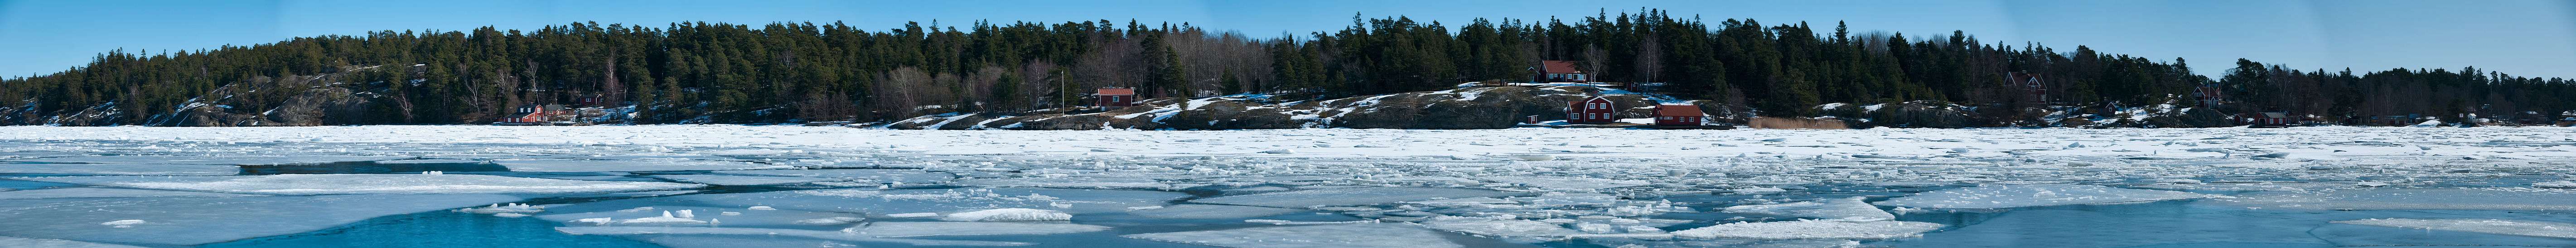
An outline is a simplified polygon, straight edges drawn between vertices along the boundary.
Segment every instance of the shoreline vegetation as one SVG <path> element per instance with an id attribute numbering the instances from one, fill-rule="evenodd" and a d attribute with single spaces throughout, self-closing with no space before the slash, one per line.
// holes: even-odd
<path id="1" fill-rule="evenodd" d="M 1736 124 L 1754 116 L 1787 118 L 1836 117 L 1863 127 L 2226 127 L 2268 112 L 2311 123 L 2395 125 L 2499 122 L 2548 123 L 2575 109 L 2576 86 L 2567 79 L 2523 77 L 2478 69 L 2309 69 L 2237 59 L 2225 75 L 2192 75 L 2188 62 L 2105 53 L 2079 45 L 2068 51 L 2035 43 L 1987 42 L 1963 32 L 1932 35 L 1851 31 L 1842 25 L 1703 19 L 1645 9 L 1551 20 L 1479 19 L 1463 24 L 1355 15 L 1346 29 L 1263 39 L 1183 24 L 1103 20 L 1054 23 L 909 23 L 895 28 L 784 22 L 761 25 L 691 22 L 654 26 L 582 22 L 531 30 L 409 30 L 295 38 L 275 43 L 180 51 L 108 51 L 86 65 L 47 75 L 0 79 L 0 125 L 120 126 L 292 126 L 492 123 L 529 104 L 586 107 L 587 124 L 897 123 L 957 116 L 1040 118 L 1045 115 L 1076 117 L 1099 87 L 1126 87 L 1171 113 L 1077 121 L 1027 122 L 1048 129 L 1116 128 L 1123 119 L 1146 117 L 1159 129 L 1328 128 L 1508 128 L 1529 116 L 1562 116 L 1559 86 L 1479 86 L 1537 81 L 1540 61 L 1572 61 L 1593 82 L 1616 82 L 1626 94 L 1585 91 L 1583 95 L 1628 95 L 1658 104 L 1698 105 L 1715 123 Z M 1513 87 L 1536 93 L 1488 99 L 1458 95 Z M 1205 118 L 1186 125 L 1169 122 L 1196 112 Z"/>

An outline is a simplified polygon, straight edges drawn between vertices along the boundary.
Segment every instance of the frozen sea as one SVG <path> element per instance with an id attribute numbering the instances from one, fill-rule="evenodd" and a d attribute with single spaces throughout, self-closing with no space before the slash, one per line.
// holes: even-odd
<path id="1" fill-rule="evenodd" d="M 417 126 L 217 128 L 113 127 L 0 127 L 0 224 L 0 247 L 1567 247 L 2135 247 L 2576 246 L 2576 128 L 2375 128 L 1700 130 L 1516 129 L 1495 130 L 940 131 L 784 126 L 683 125 L 559 127 Z"/>

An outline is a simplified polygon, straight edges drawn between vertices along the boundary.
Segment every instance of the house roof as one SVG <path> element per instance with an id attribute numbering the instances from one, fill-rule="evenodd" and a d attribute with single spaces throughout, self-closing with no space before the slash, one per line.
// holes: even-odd
<path id="1" fill-rule="evenodd" d="M 1543 69 L 1543 73 L 1583 73 L 1578 67 L 1576 61 L 1551 60 L 1541 61 Z"/>
<path id="2" fill-rule="evenodd" d="M 1656 116 L 1703 116 L 1702 112 L 1699 110 L 1698 106 L 1690 105 L 1657 105 L 1655 112 Z"/>
<path id="3" fill-rule="evenodd" d="M 1098 95 L 1135 95 L 1135 89 L 1131 88 L 1100 88 L 1097 92 Z"/>
<path id="4" fill-rule="evenodd" d="M 2289 118 L 2288 114 L 2283 112 L 2264 112 L 2263 115 L 2268 118 Z"/>

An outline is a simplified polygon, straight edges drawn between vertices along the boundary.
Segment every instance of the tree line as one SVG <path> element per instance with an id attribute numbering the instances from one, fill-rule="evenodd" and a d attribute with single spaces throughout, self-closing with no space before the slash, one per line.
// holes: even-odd
<path id="1" fill-rule="evenodd" d="M 1637 13 L 1607 13 L 1570 20 L 1477 19 L 1460 25 L 1355 15 L 1344 30 L 1255 39 L 1236 32 L 1215 32 L 1188 24 L 1097 21 L 1038 23 L 906 24 L 899 28 L 872 31 L 840 23 L 773 23 L 760 26 L 693 22 L 654 27 L 583 22 L 530 30 L 392 31 L 296 38 L 275 43 L 182 51 L 108 51 L 82 66 L 47 75 L 0 79 L 1 108 L 49 116 L 110 107 L 121 120 L 144 120 L 198 104 L 221 104 L 236 113 L 261 113 L 312 87 L 272 87 L 327 74 L 337 86 L 371 97 L 368 124 L 461 124 L 489 122 L 521 104 L 569 104 L 589 101 L 637 107 L 636 123 L 763 123 L 809 121 L 876 121 L 947 112 L 1028 110 L 1083 105 L 1094 87 L 1132 87 L 1152 97 L 1202 97 L 1254 92 L 1294 98 L 1326 98 L 1441 89 L 1476 81 L 1527 81 L 1540 60 L 1576 60 L 1603 82 L 1659 82 L 1653 92 L 1750 106 L 1767 116 L 1813 116 L 1817 104 L 1940 101 L 1976 106 L 2022 107 L 2175 104 L 2194 106 L 2190 92 L 2203 86 L 2222 88 L 2234 103 L 2215 107 L 2236 113 L 2281 110 L 2329 116 L 2484 113 L 2576 110 L 2576 87 L 2567 79 L 2522 77 L 2475 69 L 2304 70 L 2240 59 L 2219 79 L 2193 74 L 2184 59 L 2161 60 L 2100 52 L 2081 46 L 2067 52 L 2037 44 L 1986 43 L 1962 32 L 1922 36 L 1881 32 L 1854 33 L 1838 22 L 1828 31 L 1803 23 L 1765 24 L 1751 19 L 1709 22 L 1645 8 Z M 2006 79 L 2015 71 L 2041 75 L 2048 101 L 2031 101 L 2027 89 Z"/>

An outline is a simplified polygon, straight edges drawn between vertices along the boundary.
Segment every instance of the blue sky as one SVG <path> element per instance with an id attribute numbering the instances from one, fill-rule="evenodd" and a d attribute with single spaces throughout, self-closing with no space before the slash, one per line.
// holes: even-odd
<path id="1" fill-rule="evenodd" d="M 521 30 L 578 21 L 662 25 L 680 20 L 758 24 L 780 21 L 843 22 L 872 29 L 896 28 L 909 21 L 963 24 L 976 20 L 1056 22 L 1105 19 L 1187 23 L 1218 30 L 1236 30 L 1258 38 L 1341 29 L 1355 12 L 1371 17 L 1400 15 L 1455 24 L 1477 17 L 1543 20 L 1552 17 L 1575 19 L 1605 10 L 1634 12 L 1641 7 L 1664 9 L 1677 16 L 1698 16 L 1709 21 L 1746 17 L 1773 24 L 1806 21 L 1823 28 L 1838 20 L 1849 22 L 1855 32 L 1892 31 L 1923 38 L 1960 29 L 1987 42 L 2037 42 L 2069 52 L 2079 44 L 2107 52 L 2169 60 L 2178 57 L 2189 59 L 2201 75 L 2216 75 L 2237 57 L 2307 69 L 2326 68 L 2371 71 L 2402 67 L 2456 68 L 2472 66 L 2524 76 L 2576 77 L 2576 1 L 2524 0 L 2438 1 L 2351 0 L 2283 1 L 2020 1 L 1390 1 L 1324 0 L 1312 1 L 728 1 L 236 1 L 111 1 L 0 0 L 0 76 L 13 77 L 55 72 L 85 63 L 95 54 L 109 50 L 188 50 L 272 42 L 294 37 L 399 29 L 463 30 L 484 26 Z"/>

